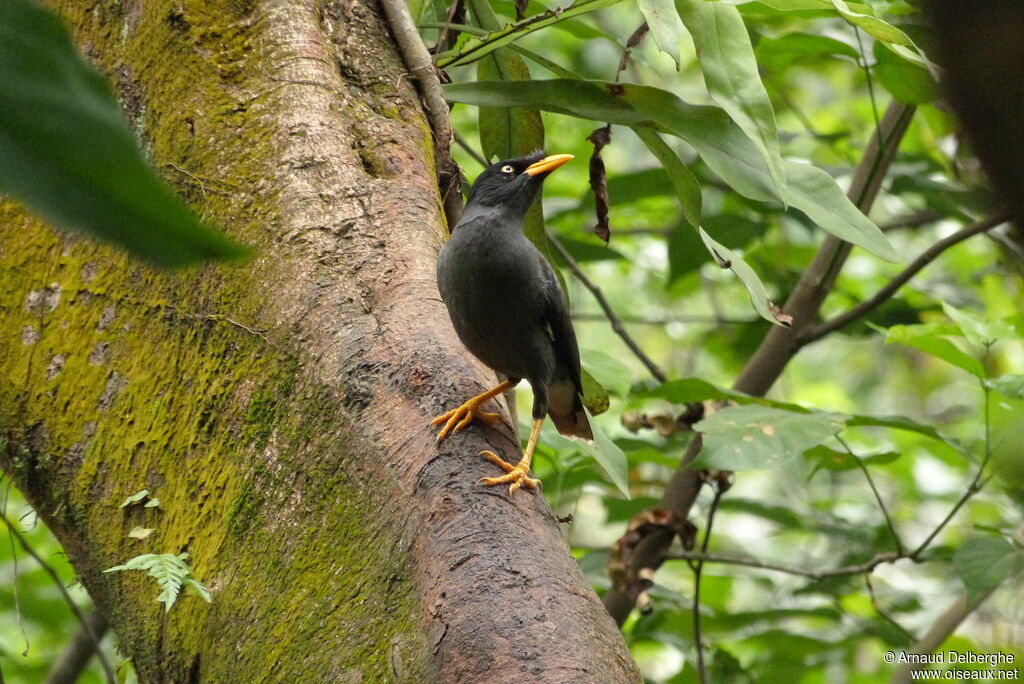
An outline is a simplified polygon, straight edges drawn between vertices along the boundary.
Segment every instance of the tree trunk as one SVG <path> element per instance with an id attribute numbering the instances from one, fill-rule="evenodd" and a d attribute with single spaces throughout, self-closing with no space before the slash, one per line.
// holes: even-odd
<path id="1" fill-rule="evenodd" d="M 487 447 L 515 462 L 519 448 L 507 423 L 494 429 L 471 428 L 436 448 L 428 420 L 494 381 L 456 342 L 434 284 L 434 260 L 444 236 L 428 126 L 376 6 L 363 0 L 69 0 L 56 4 L 88 57 L 110 76 L 156 167 L 203 215 L 259 250 L 256 258 L 239 266 L 216 265 L 180 273 L 157 273 L 114 250 L 46 229 L 10 202 L 0 203 L 0 422 L 5 436 L 0 463 L 54 531 L 144 681 L 254 682 L 259 681 L 636 681 L 639 677 L 618 632 L 569 554 L 549 507 L 534 493 L 482 488 L 476 481 L 495 470 L 476 454 Z M 211 605 L 187 594 L 165 615 L 154 580 L 139 572 L 101 573 L 139 554 L 183 552 L 214 595 Z M 158 509 L 118 505 L 143 487 L 161 501 Z M 136 525 L 157 530 L 142 541 L 125 536 Z"/>

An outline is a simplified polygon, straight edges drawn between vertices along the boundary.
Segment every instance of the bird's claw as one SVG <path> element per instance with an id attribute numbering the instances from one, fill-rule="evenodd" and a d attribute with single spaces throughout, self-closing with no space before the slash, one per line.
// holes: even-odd
<path id="1" fill-rule="evenodd" d="M 436 441 L 439 445 L 449 434 L 457 433 L 476 420 L 493 425 L 501 421 L 501 415 L 497 413 L 485 412 L 478 409 L 481 402 L 475 402 L 473 398 L 462 405 L 443 414 L 433 419 L 429 425 L 433 426 L 445 423 L 438 435 Z"/>
<path id="2" fill-rule="evenodd" d="M 481 478 L 480 483 L 489 486 L 510 483 L 509 490 L 510 495 L 522 486 L 530 489 L 536 489 L 541 483 L 540 479 L 528 477 L 528 464 L 525 459 L 515 466 L 511 465 L 493 452 L 485 450 L 479 453 L 487 460 L 505 471 L 505 475 L 494 478 Z"/>

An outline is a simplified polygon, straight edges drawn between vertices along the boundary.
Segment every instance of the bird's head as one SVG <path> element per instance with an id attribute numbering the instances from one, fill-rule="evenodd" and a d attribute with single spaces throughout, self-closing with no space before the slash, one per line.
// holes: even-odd
<path id="1" fill-rule="evenodd" d="M 467 200 L 467 210 L 473 207 L 496 207 L 503 208 L 518 216 L 524 216 L 538 193 L 547 175 L 574 157 L 568 154 L 548 155 L 541 150 L 524 157 L 500 161 L 490 166 L 477 177 Z"/>

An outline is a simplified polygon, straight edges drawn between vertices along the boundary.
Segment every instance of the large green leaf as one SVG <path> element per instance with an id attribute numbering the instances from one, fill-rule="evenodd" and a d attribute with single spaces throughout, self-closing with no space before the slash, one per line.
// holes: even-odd
<path id="1" fill-rule="evenodd" d="M 782 313 L 781 309 L 770 300 L 766 289 L 754 270 L 736 253 L 717 242 L 706 233 L 703 229 L 699 229 L 700 236 L 705 245 L 719 264 L 730 269 L 740 280 L 747 290 L 754 308 L 757 313 L 770 322 L 777 325 L 788 326 L 793 322 L 791 317 Z"/>
<path id="2" fill-rule="evenodd" d="M 827 56 L 844 56 L 856 61 L 860 54 L 851 46 L 838 40 L 824 36 L 798 32 L 784 35 L 777 38 L 763 37 L 759 40 L 755 50 L 758 63 L 772 70 L 778 70 L 797 60 Z"/>
<path id="3" fill-rule="evenodd" d="M 680 38 L 679 23 L 673 5 L 673 0 L 637 0 L 638 6 L 646 21 L 656 45 L 674 60 L 677 70 L 680 68 L 680 59 L 679 42 Z"/>
<path id="4" fill-rule="evenodd" d="M 690 105 L 670 92 L 647 86 L 564 79 L 511 82 L 484 82 L 447 85 L 444 89 L 448 100 L 481 106 L 528 106 L 586 119 L 633 126 L 645 124 L 683 138 L 694 147 L 708 166 L 739 193 L 754 200 L 766 201 L 774 197 L 772 180 L 763 159 L 754 145 L 719 107 Z M 859 212 L 826 173 L 809 165 L 786 161 L 785 166 L 787 181 L 786 197 L 779 199 L 807 214 L 823 229 L 887 259 L 894 259 L 895 252 L 879 229 Z"/>
<path id="5" fill-rule="evenodd" d="M 966 587 L 969 601 L 992 590 L 1008 578 L 1019 575 L 1024 571 L 1024 551 L 1001 536 L 976 536 L 967 539 L 954 556 L 953 566 Z"/>
<path id="6" fill-rule="evenodd" d="M 594 438 L 593 442 L 585 440 L 574 440 L 575 444 L 586 453 L 593 457 L 607 474 L 611 480 L 627 499 L 630 498 L 628 482 L 628 461 L 624 453 L 607 435 L 597 422 L 592 420 L 588 412 L 587 417 L 590 424 Z"/>
<path id="7" fill-rule="evenodd" d="M 694 228 L 699 228 L 702 208 L 702 198 L 701 189 L 696 179 L 677 154 L 660 136 L 651 126 L 637 125 L 632 128 L 636 134 L 658 160 L 669 176 L 686 219 Z"/>
<path id="8" fill-rule="evenodd" d="M 439 68 L 448 68 L 472 62 L 528 34 L 556 23 L 615 4 L 622 0 L 578 0 L 569 6 L 546 11 L 542 14 L 527 18 L 514 24 L 509 24 L 502 28 L 483 27 L 491 31 L 488 35 L 480 37 L 474 36 L 458 47 L 440 54 L 434 59 Z"/>
<path id="9" fill-rule="evenodd" d="M 945 313 L 956 325 L 971 344 L 980 348 L 998 341 L 1017 341 L 1021 339 L 1021 335 L 1012 324 L 1006 321 L 998 321 L 988 320 L 976 313 L 955 307 L 947 302 L 943 302 L 942 306 Z"/>
<path id="10" fill-rule="evenodd" d="M 727 407 L 694 425 L 694 429 L 703 435 L 703 449 L 694 463 L 694 467 L 733 470 L 774 467 L 799 457 L 807 450 L 839 432 L 843 428 L 845 417 L 837 414 L 809 413 L 795 413 L 764 406 L 748 405 Z"/>
<path id="11" fill-rule="evenodd" d="M 774 111 L 761 80 L 749 35 L 737 7 L 728 4 L 701 0 L 675 0 L 676 8 L 694 43 L 707 88 L 716 102 L 722 107 L 750 139 L 762 157 L 778 195 L 783 196 L 787 180 L 779 148 Z"/>
<path id="12" fill-rule="evenodd" d="M 787 203 L 801 210 L 816 224 L 837 237 L 859 246 L 888 261 L 898 261 L 898 255 L 888 240 L 875 224 L 853 205 L 828 173 L 814 165 L 786 160 L 784 164 L 788 181 L 785 193 Z"/>
<path id="13" fill-rule="evenodd" d="M 876 62 L 873 68 L 875 74 L 884 87 L 898 100 L 906 104 L 915 105 L 930 103 L 937 97 L 937 84 L 929 71 L 919 64 L 903 58 L 880 42 L 876 42 L 873 50 Z"/>
<path id="14" fill-rule="evenodd" d="M 951 342 L 943 336 L 944 330 L 931 325 L 922 324 L 920 325 L 897 325 L 886 329 L 886 343 L 896 343 L 914 348 L 947 362 L 968 372 L 980 379 L 985 379 L 985 370 L 980 361 L 962 351 Z"/>
<path id="15" fill-rule="evenodd" d="M 29 0 L 3 0 L 0 9 L 0 190 L 23 202 L 50 223 L 68 229 L 81 230 L 161 266 L 179 266 L 204 260 L 235 258 L 245 255 L 247 250 L 204 225 L 161 181 L 144 159 L 135 138 L 103 78 L 79 57 L 66 30 L 55 16 Z"/>

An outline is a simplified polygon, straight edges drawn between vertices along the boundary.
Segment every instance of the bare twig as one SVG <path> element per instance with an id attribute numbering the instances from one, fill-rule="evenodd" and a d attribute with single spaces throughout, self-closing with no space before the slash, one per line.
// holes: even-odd
<path id="1" fill-rule="evenodd" d="M 37 553 L 17 527 L 4 515 L 0 515 L 0 519 L 4 522 L 13 538 L 17 540 L 25 552 L 35 560 L 46 573 L 50 576 L 58 590 L 69 607 L 82 626 L 88 629 L 91 638 L 95 647 L 97 656 L 110 683 L 117 682 L 114 671 L 99 646 L 100 638 L 92 629 L 87 622 L 83 613 L 68 592 L 56 570 Z"/>
<path id="2" fill-rule="evenodd" d="M 835 435 L 835 439 L 842 445 L 849 455 L 859 467 L 866 479 L 882 513 L 894 542 L 897 553 L 903 553 L 904 548 L 890 516 L 871 475 L 862 460 L 855 455 L 847 443 L 839 435 Z"/>
<path id="3" fill-rule="evenodd" d="M 893 562 L 903 559 L 909 559 L 910 555 L 902 555 L 891 552 L 877 555 L 865 563 L 822 570 L 813 570 L 790 565 L 761 560 L 753 557 L 724 554 L 714 554 L 683 551 L 675 552 L 667 557 L 671 560 L 683 560 L 736 565 L 784 573 L 803 577 L 814 580 L 820 580 L 828 578 L 856 575 L 871 572 L 879 565 Z"/>
<path id="4" fill-rule="evenodd" d="M 491 164 L 458 133 L 453 131 L 454 139 L 456 143 L 465 151 L 478 163 L 485 169 Z"/>
<path id="5" fill-rule="evenodd" d="M 624 323 L 643 325 L 662 326 L 672 323 L 689 323 L 706 324 L 718 326 L 723 325 L 741 325 L 757 323 L 761 320 L 760 317 L 735 318 L 723 316 L 707 315 L 687 315 L 686 314 L 657 317 L 651 317 L 622 315 L 618 318 Z M 595 312 L 574 312 L 572 316 L 573 320 L 586 321 L 603 321 L 607 319 L 606 314 Z"/>
<path id="6" fill-rule="evenodd" d="M 866 587 L 873 607 L 878 615 L 906 637 L 910 641 L 914 640 L 914 635 L 907 630 L 894 618 L 880 606 L 873 585 L 870 573 L 865 573 L 864 578 Z"/>
<path id="7" fill-rule="evenodd" d="M 926 654 L 935 651 L 949 636 L 953 634 L 966 617 L 985 601 L 995 589 L 993 588 L 976 597 L 970 603 L 966 595 L 961 595 L 932 625 L 926 633 L 912 646 L 905 652 L 909 654 Z M 891 680 L 892 684 L 906 684 L 912 681 L 912 671 L 917 671 L 928 667 L 914 663 L 906 662 L 896 673 Z"/>
<path id="8" fill-rule="evenodd" d="M 694 633 L 694 642 L 697 658 L 697 667 L 700 677 L 701 684 L 706 684 L 709 680 L 703 652 L 700 607 L 700 587 L 704 560 L 698 559 L 690 563 L 694 576 L 694 590 L 692 610 Z M 707 523 L 701 549 L 701 555 L 706 555 L 712 531 L 714 518 L 723 490 L 716 486 L 714 490 L 714 496 L 708 511 Z"/>
<path id="9" fill-rule="evenodd" d="M 992 230 L 1008 220 L 1008 213 L 1002 212 L 972 224 L 934 243 L 900 273 L 870 298 L 861 302 L 842 314 L 810 328 L 796 339 L 796 343 L 802 347 L 846 326 L 850 323 L 866 315 L 880 306 L 913 277 L 931 263 L 947 249 L 976 235 Z"/>
<path id="10" fill-rule="evenodd" d="M 661 382 L 666 382 L 668 378 L 662 369 L 646 354 L 629 334 L 598 286 L 591 281 L 583 272 L 577 262 L 552 233 L 548 230 L 547 237 L 549 242 L 559 254 L 574 275 L 591 293 L 595 298 L 608 319 L 613 329 L 655 378 Z"/>
<path id="11" fill-rule="evenodd" d="M 65 684 L 69 682 L 77 682 L 93 655 L 99 651 L 93 639 L 93 634 L 102 637 L 108 627 L 105 617 L 95 610 L 84 617 L 86 622 L 80 625 L 65 648 L 54 662 L 47 676 L 46 684 Z"/>

